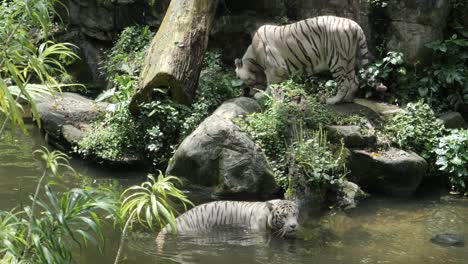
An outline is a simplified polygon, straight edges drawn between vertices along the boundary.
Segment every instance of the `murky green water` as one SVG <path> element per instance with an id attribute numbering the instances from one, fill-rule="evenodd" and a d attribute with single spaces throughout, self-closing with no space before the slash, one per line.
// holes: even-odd
<path id="1" fill-rule="evenodd" d="M 302 239 L 280 239 L 261 234 L 251 233 L 245 230 L 219 230 L 196 237 L 180 237 L 176 239 L 169 239 L 162 248 L 158 248 L 155 242 L 156 233 L 135 232 L 130 235 L 124 254 L 125 263 L 202 263 L 206 264 L 273 263 L 384 263 L 417 263 L 468 263 L 468 246 L 460 248 L 448 248 L 432 244 L 429 240 L 433 235 L 446 232 L 456 233 L 468 241 L 468 200 L 456 199 L 442 199 L 436 196 L 422 198 L 404 199 L 372 198 L 358 208 L 345 213 L 333 213 L 312 211 L 301 213 L 301 220 L 303 224 Z M 0 209 L 9 210 L 22 204 L 28 203 L 28 195 L 33 192 L 40 172 L 40 163 L 33 159 L 32 151 L 45 144 L 37 130 L 31 129 L 31 137 L 25 136 L 16 130 L 8 129 L 0 140 Z M 145 171 L 107 170 L 98 166 L 93 166 L 74 159 L 71 163 L 75 169 L 97 182 L 108 183 L 116 178 L 124 186 L 140 182 L 145 176 Z M 76 250 L 77 263 L 113 263 L 120 233 L 107 229 L 108 242 L 104 254 L 100 254 L 94 249 Z M 196 193 L 191 196 L 200 197 Z"/>

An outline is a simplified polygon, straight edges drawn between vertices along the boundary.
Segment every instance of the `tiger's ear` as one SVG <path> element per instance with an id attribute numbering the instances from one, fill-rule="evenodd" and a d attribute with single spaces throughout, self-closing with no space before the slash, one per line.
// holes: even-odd
<path id="1" fill-rule="evenodd" d="M 242 68 L 243 64 L 242 60 L 238 58 L 235 59 L 235 64 L 236 68 Z"/>
<path id="2" fill-rule="evenodd" d="M 271 200 L 266 202 L 267 207 L 271 213 L 273 211 L 275 207 L 276 201 L 279 201 L 277 200 Z"/>

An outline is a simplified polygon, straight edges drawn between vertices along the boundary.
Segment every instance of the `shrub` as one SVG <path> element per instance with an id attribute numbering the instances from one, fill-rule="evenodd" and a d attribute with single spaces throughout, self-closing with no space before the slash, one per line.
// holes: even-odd
<path id="1" fill-rule="evenodd" d="M 154 33 L 150 31 L 148 26 L 132 26 L 124 29 L 120 34 L 114 46 L 110 50 L 105 53 L 105 59 L 101 66 L 100 70 L 105 77 L 111 80 L 115 74 L 128 74 L 132 76 L 138 77 L 140 73 L 147 50 L 154 35 Z"/>
<path id="2" fill-rule="evenodd" d="M 23 120 L 23 109 L 18 103 L 19 99 L 27 101 L 30 105 L 32 114 L 38 125 L 41 125 L 39 114 L 36 107 L 35 97 L 39 95 L 52 94 L 61 88 L 57 78 L 66 72 L 64 66 L 79 57 L 72 50 L 75 46 L 68 43 L 55 43 L 50 37 L 59 24 L 53 23 L 56 12 L 54 8 L 57 1 L 53 0 L 12 0 L 0 2 L 0 45 L 2 49 L 0 55 L 0 114 L 4 113 L 12 123 L 20 126 L 23 132 L 27 133 Z M 0 135 L 4 129 L 0 128 Z"/>
<path id="3" fill-rule="evenodd" d="M 416 103 L 411 103 L 407 105 L 405 113 L 394 116 L 391 121 L 387 124 L 385 128 L 389 135 L 392 141 L 402 148 L 412 150 L 422 155 L 424 158 L 429 159 L 433 157 L 433 151 L 436 146 L 438 137 L 442 135 L 444 128 L 443 124 L 438 120 L 429 105 L 420 101 Z"/>
<path id="4" fill-rule="evenodd" d="M 332 146 L 326 142 L 326 138 L 320 127 L 336 123 L 347 124 L 360 121 L 356 116 L 342 117 L 331 112 L 325 105 L 320 103 L 317 97 L 307 95 L 305 91 L 306 85 L 289 80 L 280 84 L 271 86 L 271 95 L 264 100 L 264 111 L 260 113 L 253 113 L 235 120 L 236 124 L 244 131 L 248 132 L 264 152 L 274 172 L 277 183 L 285 189 L 289 188 L 290 181 L 286 175 L 289 166 L 293 164 L 300 164 L 301 171 L 307 175 L 307 184 L 311 187 L 322 187 L 324 182 L 333 183 L 338 170 L 336 157 L 332 152 Z M 300 131 L 307 131 L 312 130 L 319 130 L 310 137 L 304 137 Z M 306 155 L 312 155 L 308 159 Z"/>
<path id="5" fill-rule="evenodd" d="M 185 120 L 183 123 L 182 139 L 189 134 L 209 115 L 220 105 L 225 101 L 242 95 L 241 81 L 236 78 L 235 74 L 231 72 L 226 72 L 221 65 L 221 54 L 217 52 L 207 52 L 204 61 L 204 68 L 200 76 L 199 83 L 195 99 L 191 107 L 191 113 Z"/>
<path id="6" fill-rule="evenodd" d="M 292 158 L 294 163 L 301 171 L 305 178 L 305 182 L 307 185 L 315 190 L 322 190 L 327 186 L 336 184 L 344 178 L 346 174 L 346 169 L 344 165 L 344 149 L 342 144 L 338 150 L 328 142 L 326 132 L 320 129 L 313 132 L 311 136 L 299 137 L 299 141 L 293 143 L 289 151 L 289 154 Z"/>
<path id="7" fill-rule="evenodd" d="M 163 91 L 159 91 L 161 95 L 155 100 L 142 106 L 141 114 L 137 117 L 132 116 L 127 108 L 128 100 L 123 103 L 124 107 L 121 107 L 114 112 L 107 113 L 103 121 L 99 122 L 91 133 L 80 142 L 78 151 L 86 156 L 93 156 L 101 159 L 110 160 L 117 160 L 132 157 L 146 157 L 159 165 L 165 164 L 171 155 L 173 147 L 178 142 L 180 133 L 182 126 L 181 120 L 186 116 L 187 111 L 186 107 L 175 103 L 167 97 Z"/>
<path id="8" fill-rule="evenodd" d="M 406 76 L 406 69 L 404 66 L 404 57 L 402 52 L 389 51 L 383 59 L 379 60 L 360 70 L 358 75 L 360 82 L 360 86 L 366 98 L 375 97 L 381 97 L 382 100 L 386 96 L 388 101 L 394 102 L 403 97 L 408 97 L 408 95 L 402 95 L 401 85 L 407 81 Z M 375 89 L 382 85 L 387 87 L 388 91 L 379 92 Z M 403 98 L 405 102 L 408 98 Z M 398 97 L 396 96 L 396 92 L 398 92 Z"/>
<path id="9" fill-rule="evenodd" d="M 224 72 L 220 60 L 220 54 L 208 52 L 204 61 L 206 65 L 200 77 L 196 98 L 191 107 L 178 104 L 172 101 L 164 90 L 156 89 L 157 95 L 155 100 L 142 106 L 140 116 L 136 117 L 132 116 L 127 109 L 129 102 L 137 87 L 137 77 L 128 73 L 116 73 L 111 80 L 113 86 L 95 99 L 99 101 L 107 100 L 115 103 L 114 112 L 105 114 L 104 120 L 96 124 L 95 129 L 78 145 L 82 154 L 108 160 L 117 160 L 129 157 L 146 157 L 159 165 L 164 165 L 170 157 L 175 147 L 180 141 L 197 127 L 202 120 L 210 114 L 223 102 L 228 99 L 239 96 L 241 92 L 240 84 L 233 74 Z M 129 35 L 122 32 L 121 36 Z M 126 43 L 120 40 L 116 43 Z"/>
<path id="10" fill-rule="evenodd" d="M 236 124 L 244 131 L 250 134 L 255 141 L 264 152 L 274 172 L 276 181 L 283 186 L 287 186 L 287 180 L 284 175 L 285 171 L 286 139 L 287 116 L 285 110 L 284 104 L 272 102 L 271 106 L 261 113 L 253 113 L 247 116 L 235 120 Z"/>
<path id="11" fill-rule="evenodd" d="M 447 135 L 440 138 L 435 152 L 437 155 L 437 159 L 436 164 L 440 170 L 448 173 L 451 186 L 454 191 L 461 192 L 467 192 L 468 190 L 468 130 L 461 129 L 459 130 L 453 130 Z"/>
<path id="12" fill-rule="evenodd" d="M 454 34 L 445 40 L 428 43 L 426 46 L 432 49 L 434 54 L 432 65 L 423 70 L 421 77 L 418 81 L 418 87 L 419 95 L 424 98 L 429 103 L 442 110 L 452 107 L 456 109 L 463 103 L 468 104 L 468 48 L 468 32 L 459 28 L 459 34 Z"/>

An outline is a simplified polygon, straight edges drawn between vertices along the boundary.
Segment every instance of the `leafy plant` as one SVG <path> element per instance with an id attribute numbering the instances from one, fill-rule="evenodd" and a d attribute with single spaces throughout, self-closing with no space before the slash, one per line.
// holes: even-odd
<path id="1" fill-rule="evenodd" d="M 447 135 L 440 138 L 435 152 L 437 156 L 436 164 L 439 168 L 439 170 L 446 172 L 449 176 L 450 183 L 453 190 L 459 192 L 463 193 L 468 191 L 468 130 L 461 129 L 459 130 L 453 130 Z"/>
<path id="2" fill-rule="evenodd" d="M 406 69 L 404 66 L 404 60 L 403 53 L 399 52 L 391 51 L 381 60 L 379 60 L 360 70 L 359 73 L 360 85 L 364 92 L 365 97 L 367 98 L 381 94 L 389 89 L 389 91 L 395 91 L 402 92 L 397 88 L 402 82 L 406 81 Z"/>
<path id="3" fill-rule="evenodd" d="M 157 179 L 152 175 L 148 175 L 148 181 L 144 182 L 139 186 L 134 186 L 127 189 L 122 193 L 121 198 L 122 203 L 120 211 L 121 216 L 125 221 L 119 249 L 114 263 L 118 263 L 127 230 L 129 228 L 131 229 L 134 222 L 137 222 L 144 227 L 153 230 L 155 221 L 162 229 L 167 224 L 171 225 L 173 232 L 177 232 L 176 227 L 175 212 L 177 212 L 175 205 L 180 203 L 186 211 L 188 205 L 193 205 L 187 198 L 185 194 L 176 187 L 173 183 L 182 183 L 177 177 L 171 176 L 164 176 L 160 171 Z"/>
<path id="4" fill-rule="evenodd" d="M 305 177 L 305 183 L 309 188 L 313 188 L 315 190 L 323 190 L 327 187 L 339 183 L 346 175 L 344 148 L 342 144 L 338 150 L 328 142 L 326 133 L 321 129 L 312 132 L 312 135 L 300 135 L 296 137 L 299 140 L 292 144 L 288 152 L 292 159 L 294 166 L 297 166 Z"/>
<path id="5" fill-rule="evenodd" d="M 280 84 L 271 86 L 271 95 L 267 95 L 264 104 L 265 111 L 258 113 L 253 113 L 247 116 L 236 119 L 235 122 L 243 131 L 248 132 L 265 153 L 274 172 L 277 183 L 284 188 L 287 189 L 289 185 L 289 180 L 287 176 L 287 172 L 290 161 L 288 159 L 288 153 L 290 149 L 305 152 L 309 144 L 314 143 L 310 140 L 306 145 L 303 141 L 304 137 L 297 138 L 293 131 L 299 123 L 302 130 L 316 130 L 327 125 L 338 124 L 353 124 L 361 120 L 355 116 L 343 117 L 331 112 L 324 104 L 320 103 L 317 97 L 308 95 L 305 91 L 307 85 L 298 83 L 292 80 L 288 80 Z"/>
<path id="6" fill-rule="evenodd" d="M 199 83 L 195 99 L 190 110 L 191 114 L 187 116 L 183 123 L 182 138 L 188 135 L 209 115 L 220 105 L 226 100 L 240 96 L 242 93 L 241 83 L 232 72 L 226 72 L 223 68 L 221 62 L 221 54 L 217 52 L 206 52 L 204 60 L 204 68 L 200 76 Z"/>
<path id="7" fill-rule="evenodd" d="M 63 65 L 71 62 L 78 57 L 70 49 L 75 46 L 68 43 L 56 43 L 51 40 L 51 34 L 53 27 L 53 18 L 56 14 L 53 6 L 61 3 L 54 0 L 15 0 L 11 1 L 3 1 L 0 5 L 0 46 L 4 48 L 0 54 L 0 109 L 14 124 L 18 124 L 26 134 L 22 116 L 22 109 L 18 102 L 21 97 L 27 99 L 31 105 L 32 112 L 39 126 L 40 120 L 35 104 L 29 91 L 31 82 L 39 82 L 46 85 L 46 89 L 36 89 L 35 92 L 48 93 L 53 93 L 56 89 L 60 89 L 60 84 L 56 81 L 56 77 L 65 72 Z"/>
<path id="8" fill-rule="evenodd" d="M 236 124 L 244 131 L 250 134 L 255 141 L 264 152 L 275 174 L 276 181 L 283 186 L 288 184 L 284 174 L 285 170 L 286 138 L 286 114 L 284 104 L 272 101 L 271 106 L 261 113 L 253 113 L 245 117 L 241 117 L 235 120 Z"/>
<path id="9" fill-rule="evenodd" d="M 123 74 L 127 74 L 131 76 L 138 77 L 142 68 L 143 62 L 145 58 L 146 52 L 154 35 L 150 30 L 148 26 L 131 26 L 124 29 L 120 34 L 116 43 L 110 50 L 105 53 L 105 59 L 100 68 L 104 76 L 110 79 L 117 74 L 121 75 Z"/>
<path id="10" fill-rule="evenodd" d="M 418 82 L 418 87 L 419 95 L 424 98 L 427 102 L 440 108 L 439 105 L 444 102 L 456 109 L 463 103 L 468 103 L 468 66 L 466 66 L 468 63 L 468 32 L 459 28 L 459 34 L 455 34 L 444 40 L 429 43 L 425 46 L 432 49 L 434 54 L 433 62 L 431 66 L 424 69 L 421 77 Z"/>
<path id="11" fill-rule="evenodd" d="M 53 191 L 50 184 L 45 184 L 44 189 L 47 200 L 38 197 L 39 190 L 42 189 L 42 182 L 50 174 L 60 178 L 64 169 L 69 172 L 74 172 L 68 164 L 68 160 L 64 154 L 57 151 L 50 152 L 45 149 L 36 151 L 45 163 L 44 171 L 38 183 L 36 191 L 31 198 L 31 205 L 16 213 L 0 211 L 0 232 L 2 236 L 0 240 L 0 263 L 72 263 L 71 243 L 75 243 L 80 247 L 90 242 L 101 248 L 104 242 L 104 236 L 101 230 L 101 216 L 98 216 L 97 212 L 116 215 L 116 203 L 111 190 L 104 188 L 93 188 L 89 187 L 77 188 L 65 192 L 59 196 Z M 41 209 L 37 212 L 36 205 Z"/>
<path id="12" fill-rule="evenodd" d="M 423 100 L 416 103 L 411 103 L 407 105 L 405 113 L 395 115 L 392 120 L 387 123 L 385 128 L 389 135 L 391 140 L 397 144 L 400 148 L 412 150 L 422 155 L 423 158 L 429 159 L 433 158 L 433 151 L 436 146 L 438 138 L 441 136 L 444 131 L 444 127 L 441 121 L 438 121 L 433 111 L 428 104 L 423 103 Z"/>

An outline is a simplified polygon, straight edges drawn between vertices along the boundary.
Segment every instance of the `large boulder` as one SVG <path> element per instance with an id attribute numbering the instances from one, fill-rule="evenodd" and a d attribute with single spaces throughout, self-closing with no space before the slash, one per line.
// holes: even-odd
<path id="1" fill-rule="evenodd" d="M 390 25 L 387 31 L 388 40 L 387 45 L 387 50 L 395 50 L 403 51 L 405 55 L 405 59 L 408 64 L 413 64 L 419 61 L 427 63 L 431 57 L 431 53 L 430 49 L 426 48 L 425 44 L 441 39 L 446 25 L 446 21 L 450 10 L 450 0 L 409 0 L 405 1 L 393 0 L 388 1 L 387 12 L 390 21 Z"/>
<path id="2" fill-rule="evenodd" d="M 329 199 L 332 203 L 335 208 L 344 210 L 351 209 L 357 207 L 360 201 L 365 199 L 369 197 L 369 194 L 365 193 L 358 185 L 352 182 L 348 181 L 343 181 L 338 184 L 334 186 L 331 190 L 333 194 Z"/>
<path id="3" fill-rule="evenodd" d="M 56 94 L 55 97 L 49 96 L 40 97 L 35 99 L 36 104 L 41 120 L 42 125 L 41 129 L 44 134 L 47 143 L 63 151 L 70 152 L 77 146 L 78 142 L 87 136 L 88 132 L 92 130 L 92 124 L 100 119 L 105 112 L 111 105 L 107 103 L 95 101 L 75 93 L 66 92 L 61 94 Z M 130 154 L 116 160 L 105 160 L 101 158 L 89 156 L 85 157 L 101 164 L 104 163 L 108 165 L 130 168 L 146 165 L 142 156 L 136 156 Z"/>
<path id="4" fill-rule="evenodd" d="M 49 96 L 45 96 L 35 99 L 37 108 L 42 122 L 42 128 L 49 143 L 50 143 L 61 149 L 65 150 L 76 144 L 80 140 L 86 136 L 87 132 L 90 128 L 90 124 L 99 118 L 104 112 L 108 105 L 107 103 L 98 103 L 83 96 L 73 93 L 56 94 L 55 97 Z"/>
<path id="5" fill-rule="evenodd" d="M 248 134 L 240 130 L 232 120 L 241 115 L 246 115 L 260 110 L 259 106 L 254 99 L 242 97 L 226 101 L 210 116 L 203 121 L 196 130 L 181 143 L 169 163 L 166 174 L 185 178 L 194 184 L 215 187 L 214 194 L 220 196 L 235 196 L 240 195 L 267 198 L 277 191 L 278 187 L 275 182 L 273 174 L 268 165 L 265 155 Z"/>
<path id="6" fill-rule="evenodd" d="M 439 118 L 443 123 L 445 127 L 445 128 L 454 129 L 458 129 L 462 128 L 464 129 L 468 129 L 468 126 L 463 117 L 460 113 L 456 112 L 449 112 L 441 115 Z"/>
<path id="7" fill-rule="evenodd" d="M 350 172 L 348 178 L 359 185 L 367 192 L 377 192 L 386 194 L 392 196 L 407 196 L 412 194 L 419 186 L 427 171 L 428 165 L 424 159 L 413 152 L 408 152 L 393 148 L 384 151 L 376 152 L 371 152 L 364 150 L 353 150 L 350 157 L 348 165 Z"/>
<path id="8" fill-rule="evenodd" d="M 333 126 L 327 126 L 326 128 L 328 132 L 328 136 L 330 141 L 335 143 L 339 143 L 342 139 L 344 144 L 347 148 L 354 148 L 371 146 L 375 144 L 376 140 L 375 135 L 368 135 L 362 132 L 361 126 L 352 125 L 342 126 Z"/>

